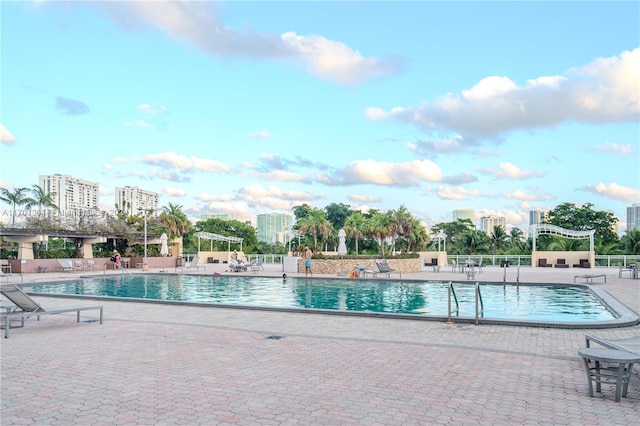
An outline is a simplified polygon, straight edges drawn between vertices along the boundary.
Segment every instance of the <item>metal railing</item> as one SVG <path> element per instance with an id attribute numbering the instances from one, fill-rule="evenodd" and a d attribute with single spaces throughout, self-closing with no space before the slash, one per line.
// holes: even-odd
<path id="1" fill-rule="evenodd" d="M 452 314 L 454 311 L 456 316 L 459 316 L 460 308 L 459 303 L 454 287 L 453 282 L 450 281 L 448 284 L 448 315 L 447 324 L 452 324 Z M 475 325 L 479 325 L 479 319 L 484 316 L 484 305 L 481 293 L 480 286 L 479 282 L 476 282 L 474 287 L 475 299 Z M 455 309 L 452 309 L 452 300 L 455 304 Z M 459 283 L 463 286 L 465 284 Z"/>

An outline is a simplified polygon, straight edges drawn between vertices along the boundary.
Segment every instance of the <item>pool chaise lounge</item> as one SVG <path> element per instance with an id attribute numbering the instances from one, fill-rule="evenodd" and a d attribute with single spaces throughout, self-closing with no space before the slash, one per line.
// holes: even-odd
<path id="1" fill-rule="evenodd" d="M 630 338 L 612 340 L 599 337 L 592 335 L 585 335 L 586 347 L 589 348 L 592 341 L 606 348 L 620 350 L 636 354 L 640 356 L 640 335 L 629 337 Z"/>
<path id="2" fill-rule="evenodd" d="M 51 315 L 70 312 L 77 312 L 77 322 L 80 323 L 80 312 L 88 310 L 100 310 L 99 319 L 101 325 L 103 322 L 103 306 L 90 306 L 68 307 L 46 310 L 17 286 L 13 285 L 9 286 L 4 286 L 0 287 L 0 294 L 15 305 L 15 307 L 8 308 L 6 313 L 2 313 L 2 322 L 5 329 L 5 338 L 8 338 L 11 321 L 13 319 L 23 319 L 33 316 L 37 316 L 38 321 L 42 315 Z"/>

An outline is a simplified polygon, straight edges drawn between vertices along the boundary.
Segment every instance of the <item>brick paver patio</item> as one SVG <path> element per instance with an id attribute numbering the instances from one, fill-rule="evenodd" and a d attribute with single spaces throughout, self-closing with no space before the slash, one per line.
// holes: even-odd
<path id="1" fill-rule="evenodd" d="M 616 404 L 612 387 L 604 385 L 602 397 L 589 398 L 583 364 L 577 354 L 587 332 L 610 338 L 621 338 L 639 334 L 640 326 L 600 330 L 561 329 L 459 324 L 437 322 L 215 308 L 105 301 L 105 324 L 76 322 L 73 314 L 28 319 L 26 327 L 13 330 L 9 339 L 1 339 L 1 425 L 278 425 L 283 424 L 322 425 L 537 424 L 550 425 L 630 425 L 638 422 L 640 410 L 640 377 L 633 375 L 627 398 Z M 633 310 L 640 311 L 640 281 L 617 278 L 617 270 L 606 270 L 608 284 L 597 284 Z M 522 271 L 521 281 L 572 282 L 574 273 L 539 271 Z M 97 303 L 93 301 L 38 297 L 45 307 Z M 426 272 L 405 278 L 448 279 L 445 271 L 438 274 Z M 478 279 L 501 280 L 501 272 L 488 270 Z M 48 279 L 54 275 L 31 274 L 24 282 Z M 82 317 L 89 320 L 95 313 L 88 312 Z M 265 274 L 278 274 L 275 268 Z"/>

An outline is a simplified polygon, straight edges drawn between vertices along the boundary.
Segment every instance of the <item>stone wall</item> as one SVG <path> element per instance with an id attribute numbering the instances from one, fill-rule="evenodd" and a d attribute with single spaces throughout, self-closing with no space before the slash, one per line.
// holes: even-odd
<path id="1" fill-rule="evenodd" d="M 368 264 L 367 269 L 373 269 L 373 264 L 378 258 L 361 258 L 359 259 L 312 259 L 312 272 L 315 274 L 325 274 L 336 275 L 342 271 L 344 273 L 348 275 L 354 271 L 358 265 L 364 264 Z M 420 272 L 422 268 L 420 258 L 413 258 L 409 259 L 390 259 L 386 261 L 396 272 L 409 273 Z M 305 273 L 304 259 L 300 258 L 297 263 L 297 269 L 298 273 Z"/>

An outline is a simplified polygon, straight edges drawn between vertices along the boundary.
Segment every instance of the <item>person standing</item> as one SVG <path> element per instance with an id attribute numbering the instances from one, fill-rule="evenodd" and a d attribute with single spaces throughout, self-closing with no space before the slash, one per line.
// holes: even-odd
<path id="1" fill-rule="evenodd" d="M 304 250 L 305 268 L 305 276 L 310 275 L 312 275 L 312 262 L 311 257 L 312 259 L 313 254 L 309 247 L 305 246 Z"/>
<path id="2" fill-rule="evenodd" d="M 113 255 L 111 259 L 111 260 L 116 264 L 115 269 L 121 268 L 121 257 L 118 251 L 117 250 L 113 250 Z"/>

